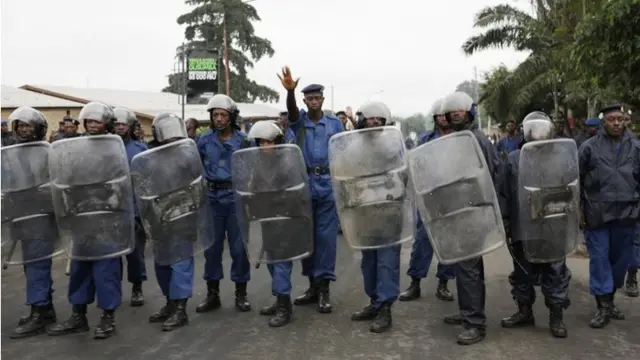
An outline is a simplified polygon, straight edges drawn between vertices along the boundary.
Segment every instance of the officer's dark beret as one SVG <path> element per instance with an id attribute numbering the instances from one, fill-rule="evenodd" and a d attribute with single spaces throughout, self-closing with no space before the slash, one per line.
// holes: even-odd
<path id="1" fill-rule="evenodd" d="M 601 117 L 602 117 L 608 113 L 617 111 L 624 112 L 625 112 L 625 107 L 621 104 L 613 104 L 605 106 L 601 110 L 600 108 L 600 113 Z"/>
<path id="2" fill-rule="evenodd" d="M 346 117 L 346 112 L 344 111 L 339 111 L 335 113 L 336 117 L 341 115 L 345 115 Z"/>
<path id="3" fill-rule="evenodd" d="M 303 88 L 301 92 L 304 94 L 318 92 L 323 92 L 325 87 L 319 84 L 311 84 Z"/>
<path id="4" fill-rule="evenodd" d="M 586 120 L 585 123 L 586 126 L 599 126 L 601 121 L 599 118 L 590 118 Z"/>

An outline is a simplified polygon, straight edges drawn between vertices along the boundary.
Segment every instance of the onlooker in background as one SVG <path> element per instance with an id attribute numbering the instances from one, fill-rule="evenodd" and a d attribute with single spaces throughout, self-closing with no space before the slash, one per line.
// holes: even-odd
<path id="1" fill-rule="evenodd" d="M 516 122 L 512 119 L 507 121 L 506 126 L 506 131 L 507 135 L 499 140 L 496 145 L 496 149 L 502 158 L 506 158 L 508 154 L 512 151 L 516 150 L 522 142 L 522 138 L 517 132 Z"/>
<path id="2" fill-rule="evenodd" d="M 146 143 L 144 140 L 144 135 L 145 135 L 140 123 L 141 122 L 136 122 L 134 125 L 134 129 L 133 133 L 139 141 Z"/>
<path id="3" fill-rule="evenodd" d="M 284 142 L 287 144 L 293 144 L 297 143 L 297 139 L 295 135 L 291 129 L 289 127 L 289 123 L 288 112 L 286 111 L 282 111 L 279 115 L 278 123 L 282 129 L 284 134 Z"/>
<path id="4" fill-rule="evenodd" d="M 72 118 L 66 118 L 64 122 L 64 138 L 71 138 L 75 137 L 82 136 L 82 134 L 79 134 L 78 131 L 79 121 Z"/>
<path id="5" fill-rule="evenodd" d="M 197 144 L 199 137 L 198 133 L 197 135 L 197 130 L 199 126 L 199 122 L 194 118 L 188 118 L 185 122 L 186 129 L 188 137 L 194 140 Z"/>
<path id="6" fill-rule="evenodd" d="M 63 121 L 73 120 L 70 113 L 70 110 L 66 110 L 66 114 L 64 118 L 63 117 Z"/>
<path id="7" fill-rule="evenodd" d="M 599 118 L 590 118 L 585 121 L 585 126 L 584 130 L 577 135 L 575 139 L 578 148 L 587 140 L 597 134 L 598 129 L 600 125 L 601 121 Z"/>
<path id="8" fill-rule="evenodd" d="M 561 119 L 554 119 L 554 124 L 556 131 L 555 137 L 558 138 L 566 138 L 570 137 L 565 133 L 565 122 Z"/>
<path id="9" fill-rule="evenodd" d="M 52 132 L 49 138 L 49 142 L 53 142 L 64 138 L 64 127 L 65 123 L 64 120 L 59 122 L 59 126 L 57 130 Z"/>
<path id="10" fill-rule="evenodd" d="M 347 107 L 346 111 L 339 111 L 335 114 L 339 119 L 343 125 L 344 129 L 347 131 L 355 129 L 355 121 L 353 117 L 352 111 L 350 107 Z"/>
<path id="11" fill-rule="evenodd" d="M 1 125 L 1 137 L 2 135 L 1 142 L 1 146 L 8 146 L 13 144 L 14 142 L 13 136 L 12 132 L 9 131 L 8 126 L 8 121 L 6 120 L 2 120 Z"/>

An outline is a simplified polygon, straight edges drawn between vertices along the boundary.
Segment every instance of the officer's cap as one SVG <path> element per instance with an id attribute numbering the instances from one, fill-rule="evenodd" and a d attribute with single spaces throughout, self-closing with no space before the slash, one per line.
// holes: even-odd
<path id="1" fill-rule="evenodd" d="M 304 94 L 320 92 L 321 94 L 324 90 L 324 86 L 323 86 L 319 84 L 310 84 L 303 88 L 301 92 Z"/>
<path id="2" fill-rule="evenodd" d="M 619 111 L 624 113 L 626 111 L 625 107 L 621 104 L 613 104 L 606 106 L 601 109 L 599 117 L 602 118 L 608 113 L 613 112 Z"/>
<path id="3" fill-rule="evenodd" d="M 598 118 L 590 118 L 586 120 L 585 123 L 586 126 L 596 126 L 600 125 L 601 120 Z"/>

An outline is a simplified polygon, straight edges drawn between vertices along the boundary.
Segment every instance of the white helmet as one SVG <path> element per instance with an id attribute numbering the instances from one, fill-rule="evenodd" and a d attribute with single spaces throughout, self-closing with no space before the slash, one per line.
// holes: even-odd
<path id="1" fill-rule="evenodd" d="M 526 142 L 533 141 L 552 139 L 554 135 L 554 125 L 550 117 L 543 112 L 537 111 L 528 114 L 522 121 L 523 135 Z"/>
<path id="2" fill-rule="evenodd" d="M 247 136 L 250 139 L 274 141 L 279 137 L 283 137 L 284 135 L 282 130 L 275 120 L 263 120 L 257 122 L 251 127 Z"/>

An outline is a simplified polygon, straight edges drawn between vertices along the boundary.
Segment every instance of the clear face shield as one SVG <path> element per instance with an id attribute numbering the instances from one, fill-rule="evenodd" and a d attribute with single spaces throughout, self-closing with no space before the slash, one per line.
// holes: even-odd
<path id="1" fill-rule="evenodd" d="M 523 133 L 525 141 L 529 142 L 532 141 L 548 140 L 553 138 L 554 131 L 555 129 L 554 125 L 551 121 L 544 119 L 531 119 L 533 120 L 528 120 L 523 123 Z"/>

